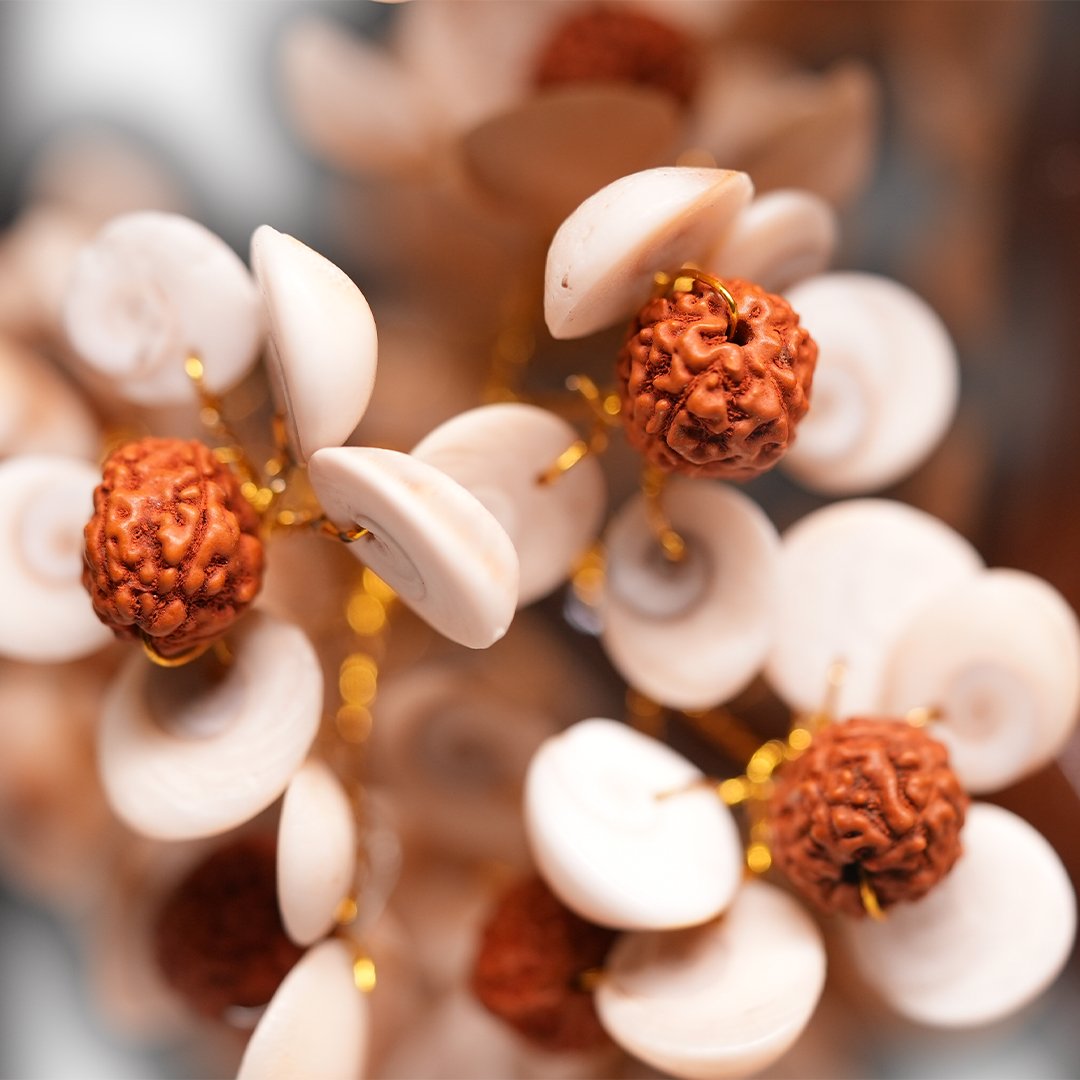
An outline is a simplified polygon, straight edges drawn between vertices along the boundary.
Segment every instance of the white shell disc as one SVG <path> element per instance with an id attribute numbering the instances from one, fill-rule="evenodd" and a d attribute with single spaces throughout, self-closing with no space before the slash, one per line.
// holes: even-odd
<path id="1" fill-rule="evenodd" d="M 277 799 L 303 761 L 318 730 L 322 705 L 323 680 L 319 661 L 308 639 L 298 628 L 256 610 L 247 615 L 228 638 L 232 659 L 225 671 L 219 671 L 212 653 L 179 669 L 157 668 L 138 652 L 121 670 L 106 699 L 99 738 L 99 757 L 103 784 L 113 809 L 133 829 L 154 839 L 175 840 L 214 835 L 242 824 Z"/>
<path id="2" fill-rule="evenodd" d="M 97 617 L 82 582 L 84 542 L 83 528 L 93 512 L 93 492 L 100 479 L 99 471 L 84 461 L 61 456 L 23 455 L 0 462 L 0 504 L 5 508 L 0 523 L 0 622 L 0 656 L 34 662 L 63 662 L 86 656 L 108 645 L 114 635 Z"/>
<path id="3" fill-rule="evenodd" d="M 668 562 L 648 524 L 644 497 L 638 496 L 620 510 L 605 533 L 606 565 L 603 605 L 602 642 L 616 668 L 635 689 L 674 709 L 703 709 L 729 699 L 743 689 L 762 668 L 772 643 L 779 542 L 777 532 L 763 511 L 748 497 L 720 483 L 673 478 L 663 492 L 663 508 L 671 523 L 687 543 L 687 556 L 679 563 Z"/>
<path id="4" fill-rule="evenodd" d="M 251 265 L 265 302 L 269 325 L 268 371 L 278 407 L 284 412 L 291 449 L 299 462 L 304 463 L 317 448 L 343 445 L 364 415 L 374 387 L 377 359 L 377 335 L 374 319 L 365 297 L 342 270 L 295 238 L 264 225 L 255 230 L 251 244 Z"/>
<path id="5" fill-rule="evenodd" d="M 631 315 L 650 298 L 656 271 L 675 271 L 688 261 L 698 262 L 715 247 L 754 192 L 748 175 L 723 169 L 664 167 L 631 174 L 611 183 L 584 201 L 560 226 L 549 248 L 545 278 L 545 316 L 550 333 L 557 339 L 584 337 Z"/>
<path id="6" fill-rule="evenodd" d="M 874 713 L 879 709 L 883 668 L 895 643 L 907 625 L 925 604 L 983 569 L 978 554 L 965 539 L 933 516 L 898 502 L 864 499 L 833 504 L 805 516 L 782 536 L 778 584 L 778 604 L 774 643 L 765 668 L 770 683 L 794 710 L 813 710 L 823 703 L 831 664 L 843 661 L 845 672 L 837 703 L 839 717 Z"/>
<path id="7" fill-rule="evenodd" d="M 373 448 L 324 448 L 313 455 L 308 466 L 311 484 L 328 517 L 341 529 L 365 528 L 371 531 L 352 545 L 352 552 L 394 589 L 404 603 L 442 635 L 471 648 L 486 648 L 502 637 L 512 620 L 518 596 L 518 559 L 511 540 L 492 514 L 467 490 L 438 469 L 405 453 Z"/>
<path id="8" fill-rule="evenodd" d="M 725 278 L 737 278 L 755 282 L 770 292 L 783 292 L 795 283 L 824 270 L 830 262 L 838 241 L 838 226 L 835 212 L 825 200 L 809 192 L 792 189 L 773 191 L 755 198 L 736 218 L 724 241 L 702 263 L 708 270 Z"/>
<path id="9" fill-rule="evenodd" d="M 1076 927 L 1076 900 L 1066 870 L 1048 841 L 1022 818 L 992 804 L 972 803 L 961 836 L 963 853 L 949 874 L 920 901 L 891 907 L 885 921 L 844 920 L 845 935 L 861 974 L 897 1012 L 917 1022 L 943 1028 L 975 1026 L 998 1020 L 1026 1005 L 1051 983 L 1069 958 Z"/>
<path id="10" fill-rule="evenodd" d="M 836 272 L 805 280 L 790 290 L 786 298 L 820 348 L 808 413 L 799 425 L 797 438 L 782 463 L 785 470 L 806 487 L 831 495 L 859 494 L 883 488 L 909 474 L 927 457 L 946 432 L 956 409 L 959 377 L 956 351 L 942 321 L 923 299 L 893 280 L 869 274 Z"/>
<path id="11" fill-rule="evenodd" d="M 1012 570 L 993 570 L 963 582 L 936 599 L 910 622 L 893 649 L 885 667 L 882 702 L 885 714 L 900 715 L 920 706 L 940 710 L 940 722 L 934 724 L 933 735 L 949 747 L 951 764 L 966 789 L 973 792 L 995 791 L 1044 766 L 1060 752 L 1076 724 L 1080 710 L 1080 626 L 1073 611 L 1056 590 L 1035 576 Z"/>
<path id="12" fill-rule="evenodd" d="M 348 895 L 356 872 L 357 852 L 356 822 L 351 800 L 334 773 L 324 762 L 311 758 L 293 777 L 285 791 L 278 828 L 277 875 L 279 904 L 286 932 L 299 945 L 309 945 L 327 934 L 334 924 L 337 907 Z"/>
<path id="13" fill-rule="evenodd" d="M 617 942 L 605 963 L 605 974 L 596 991 L 597 1014 L 610 1035 L 628 1051 L 666 1073 L 688 1080 L 712 1080 L 753 1075 L 789 1050 L 810 1019 L 825 983 L 826 955 L 819 928 L 797 901 L 779 889 L 757 880 L 744 884 L 726 914 L 704 925 L 669 933 L 629 933 Z"/>
<path id="14" fill-rule="evenodd" d="M 613 720 L 591 719 L 577 723 L 542 745 L 530 763 L 525 786 L 525 822 L 533 855 L 544 878 L 564 903 L 587 919 L 606 926 L 628 929 L 667 929 L 702 923 L 720 913 L 733 898 L 742 876 L 742 845 L 731 814 L 710 785 L 693 786 L 704 777 L 694 765 L 665 745 Z"/>
<path id="15" fill-rule="evenodd" d="M 220 238 L 189 218 L 161 212 L 137 212 L 112 219 L 78 255 L 70 277 L 63 313 L 66 334 L 82 360 L 108 380 L 118 394 L 131 402 L 146 405 L 192 402 L 197 397 L 184 363 L 191 355 L 201 359 L 206 390 L 221 395 L 242 379 L 256 362 L 263 335 L 263 318 L 259 294 L 243 262 Z"/>
<path id="16" fill-rule="evenodd" d="M 284 979 L 260 1019 L 245 1050 L 238 1073 L 238 1080 L 295 1080 L 301 1076 L 323 1080 L 355 1080 L 363 1074 L 369 1039 L 369 1004 L 365 995 L 354 985 L 353 958 L 347 944 L 333 938 L 316 945 L 307 952 Z"/>
<path id="17" fill-rule="evenodd" d="M 546 410 L 527 404 L 508 403 L 484 406 L 456 416 L 435 429 L 413 449 L 412 455 L 441 470 L 472 493 L 493 515 L 513 541 L 520 565 L 518 606 L 524 606 L 548 594 L 569 577 L 574 561 L 587 549 L 597 534 L 604 514 L 606 499 L 603 471 L 594 455 L 585 457 L 553 482 L 539 483 L 540 478 L 579 437 L 572 426 Z"/>
<path id="18" fill-rule="evenodd" d="M 670 95 L 649 88 L 627 85 L 584 84 L 561 87 L 530 96 L 472 129 L 461 139 L 460 150 L 468 177 L 485 194 L 505 209 L 555 227 L 584 200 L 613 180 L 671 159 L 681 124 L 680 112 Z"/>

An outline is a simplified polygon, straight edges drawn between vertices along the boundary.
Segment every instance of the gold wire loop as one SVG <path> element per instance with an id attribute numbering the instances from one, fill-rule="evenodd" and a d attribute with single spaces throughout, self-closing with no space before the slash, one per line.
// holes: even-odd
<path id="1" fill-rule="evenodd" d="M 645 500 L 645 511 L 650 528 L 658 541 L 664 556 L 669 562 L 678 563 L 686 556 L 686 543 L 682 536 L 675 530 L 662 506 L 662 496 L 667 477 L 661 470 L 654 466 L 647 466 L 643 474 L 642 481 L 642 490 Z"/>
<path id="2" fill-rule="evenodd" d="M 691 265 L 684 265 L 674 275 L 661 271 L 656 273 L 653 278 L 656 295 L 667 295 L 674 292 L 690 292 L 695 282 L 701 284 L 721 297 L 727 305 L 729 316 L 729 324 L 727 335 L 729 339 L 735 334 L 739 320 L 738 306 L 732 294 L 722 280 L 717 277 Z"/>

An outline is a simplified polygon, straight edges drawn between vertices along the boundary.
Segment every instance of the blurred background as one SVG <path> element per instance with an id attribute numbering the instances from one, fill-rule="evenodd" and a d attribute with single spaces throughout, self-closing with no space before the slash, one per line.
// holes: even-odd
<path id="1" fill-rule="evenodd" d="M 720 113 L 746 121 L 749 133 L 728 140 L 736 159 L 715 162 L 794 183 L 804 167 L 834 194 L 843 229 L 838 267 L 883 272 L 911 285 L 942 315 L 961 349 L 963 386 L 958 421 L 930 463 L 889 493 L 930 510 L 970 537 L 990 564 L 1038 573 L 1080 608 L 1080 69 L 1080 5 L 1057 3 L 743 3 L 686 6 L 719 63 L 767 56 L 745 80 L 746 93 L 781 93 L 759 71 L 825 76 L 851 62 L 872 79 L 875 139 L 867 167 L 843 169 L 851 148 L 829 119 L 807 118 L 807 146 L 778 134 L 780 152 L 751 137 L 763 122 L 733 90 Z M 55 235 L 29 216 L 49 200 L 71 206 L 85 193 L 88 221 L 113 199 L 118 210 L 140 204 L 177 207 L 218 233 L 244 257 L 252 230 L 264 222 L 297 236 L 344 267 L 368 295 L 383 335 L 388 420 L 372 420 L 371 441 L 404 446 L 443 417 L 416 400 L 431 396 L 450 413 L 481 398 L 492 329 L 475 315 L 476 296 L 433 298 L 444 351 L 427 360 L 411 337 L 402 292 L 444 288 L 446 250 L 480 294 L 508 271 L 492 251 L 514 252 L 530 281 L 526 254 L 545 244 L 550 225 L 458 206 L 444 174 L 446 146 L 419 164 L 401 153 L 389 163 L 345 150 L 311 118 L 321 93 L 347 95 L 362 83 L 307 87 L 301 46 L 291 36 L 301 21 L 318 17 L 376 48 L 390 48 L 408 7 L 375 3 L 40 0 L 0 5 L 0 284 Z M 13 870 L 0 861 L 0 1075 L 6 1077 L 187 1076 L 204 1068 L 188 1045 L 166 1047 L 112 1032 L 96 1006 L 93 965 L 80 928 L 37 899 Z M 1075 959 L 1066 975 L 1046 997 L 1000 1029 L 955 1036 L 932 1034 L 884 1020 L 849 1037 L 849 1075 L 893 1077 L 1075 1077 L 1080 1058 L 1080 974 Z M 1047 835 L 1080 882 L 1080 745 L 1075 741 L 1060 763 L 999 796 Z M 821 502 L 772 475 L 752 488 L 781 527 Z M 582 366 L 581 353 L 540 342 L 543 386 Z M 392 103 L 410 92 L 377 72 L 365 85 Z M 484 364 L 463 365 L 446 388 L 445 356 L 479 354 Z M 27 300 L 0 285 L 0 311 L 26 309 Z M 18 832 L 18 809 L 4 808 L 3 830 Z M 553 626 L 561 613 L 551 604 L 541 615 Z M 534 4 L 506 5 L 512 20 Z"/>

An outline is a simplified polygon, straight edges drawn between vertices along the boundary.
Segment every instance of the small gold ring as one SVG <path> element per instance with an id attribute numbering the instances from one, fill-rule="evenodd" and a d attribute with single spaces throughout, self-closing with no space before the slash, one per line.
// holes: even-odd
<path id="1" fill-rule="evenodd" d="M 694 282 L 698 282 L 719 295 L 727 304 L 729 312 L 729 322 L 728 337 L 731 338 L 735 333 L 739 319 L 739 314 L 737 304 L 732 294 L 723 282 L 718 278 L 706 272 L 693 267 L 681 267 L 670 283 L 672 291 L 690 291 Z"/>

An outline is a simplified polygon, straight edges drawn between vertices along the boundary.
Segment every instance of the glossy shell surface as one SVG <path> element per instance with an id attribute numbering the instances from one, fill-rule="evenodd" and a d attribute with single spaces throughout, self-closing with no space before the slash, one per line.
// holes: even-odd
<path id="1" fill-rule="evenodd" d="M 863 498 L 833 504 L 807 515 L 784 533 L 781 543 L 776 634 L 766 667 L 766 678 L 794 710 L 813 710 L 820 706 L 825 695 L 830 667 L 839 661 L 845 668 L 837 703 L 840 717 L 879 709 L 884 664 L 904 628 L 922 607 L 965 579 L 974 578 L 983 568 L 978 554 L 965 539 L 932 516 L 901 503 Z"/>
<path id="2" fill-rule="evenodd" d="M 934 449 L 952 421 L 958 397 L 959 371 L 955 348 L 941 320 L 923 299 L 895 281 L 874 275 L 858 273 L 823 274 L 800 283 L 787 292 L 787 299 L 820 348 L 810 410 L 799 427 L 799 436 L 782 465 L 797 481 L 814 490 L 831 495 L 862 494 L 883 488 L 912 472 Z"/>
<path id="3" fill-rule="evenodd" d="M 618 179 L 584 201 L 560 226 L 549 248 L 545 279 L 545 316 L 549 330 L 555 338 L 583 337 L 628 317 L 650 298 L 656 271 L 673 272 L 689 261 L 699 261 L 719 242 L 753 194 L 753 186 L 747 174 L 720 169 L 665 167 L 638 172 Z"/>
<path id="4" fill-rule="evenodd" d="M 224 671 L 213 652 L 179 669 L 157 668 L 138 652 L 121 669 L 106 699 L 99 738 L 99 759 L 105 791 L 116 813 L 136 832 L 161 840 L 189 839 L 222 833 L 251 819 L 280 795 L 305 758 L 317 732 L 322 708 L 323 682 L 319 660 L 304 633 L 292 625 L 257 611 L 249 613 L 226 639 L 232 656 Z"/>
<path id="5" fill-rule="evenodd" d="M 284 415 L 292 452 L 302 464 L 318 448 L 343 445 L 363 416 L 374 388 L 377 359 L 377 335 L 374 319 L 365 297 L 342 270 L 295 238 L 264 225 L 255 230 L 251 245 L 251 263 L 266 306 L 269 326 L 268 369 L 278 407 Z"/>
<path id="6" fill-rule="evenodd" d="M 669 747 L 613 720 L 589 719 L 578 723 L 543 744 L 530 763 L 525 786 L 525 820 L 532 852 L 544 879 L 565 904 L 590 921 L 622 929 L 668 929 L 705 922 L 724 909 L 736 893 L 742 874 L 742 846 L 731 813 L 704 779 L 699 770 Z"/>
<path id="7" fill-rule="evenodd" d="M 1063 748 L 1080 715 L 1080 627 L 1070 606 L 1050 585 L 1035 576 L 1012 570 L 991 570 L 952 588 L 915 617 L 897 642 L 885 666 L 882 703 L 885 714 L 902 715 L 915 708 L 931 708 L 941 714 L 931 733 L 949 747 L 951 765 L 966 788 L 971 792 L 997 791 L 1050 762 Z"/>
<path id="8" fill-rule="evenodd" d="M 442 635 L 471 648 L 486 648 L 503 636 L 513 616 L 518 596 L 518 559 L 511 540 L 493 515 L 466 489 L 437 468 L 407 454 L 373 448 L 345 447 L 321 449 L 310 459 L 309 474 L 313 488 L 329 519 L 342 530 L 367 529 L 371 531 L 352 544 L 350 550 L 395 590 L 401 600 Z"/>
<path id="9" fill-rule="evenodd" d="M 179 215 L 146 211 L 113 218 L 81 252 L 73 266 L 64 305 L 64 327 L 78 357 L 108 381 L 118 395 L 143 406 L 195 401 L 196 393 L 184 365 L 193 355 L 202 361 L 206 390 L 219 395 L 230 389 L 254 367 L 263 338 L 263 315 L 257 289 L 244 264 L 222 240 L 196 222 Z"/>
<path id="10" fill-rule="evenodd" d="M 262 1016 L 246 1048 L 238 1074 L 238 1080 L 291 1080 L 298 1077 L 317 1077 L 329 1080 L 354 1080 L 363 1073 L 370 1033 L 369 1002 L 353 981 L 353 954 L 344 942 L 334 939 L 317 944 L 305 954 L 283 981 Z"/>
<path id="11" fill-rule="evenodd" d="M 338 905 L 349 895 L 355 874 L 357 858 L 356 822 L 352 803 L 340 781 L 329 767 L 317 759 L 311 759 L 303 765 L 289 783 L 283 799 L 278 830 L 277 861 L 278 896 L 284 925 L 290 937 L 299 945 L 309 945 L 329 932 L 333 926 Z"/>
<path id="12" fill-rule="evenodd" d="M 835 212 L 825 200 L 809 192 L 792 189 L 773 191 L 757 197 L 736 217 L 724 241 L 704 259 L 703 268 L 723 278 L 731 277 L 751 281 L 774 293 L 784 293 L 797 282 L 823 271 L 829 264 L 838 242 L 838 225 Z"/>
<path id="13" fill-rule="evenodd" d="M 639 495 L 618 512 L 605 534 L 606 559 L 602 641 L 616 668 L 635 689 L 673 708 L 702 709 L 729 699 L 743 689 L 761 669 L 772 643 L 780 541 L 769 519 L 750 498 L 723 484 L 677 478 L 668 482 L 663 494 L 663 507 L 673 527 L 687 543 L 687 554 L 679 563 L 667 560 L 649 527 L 644 498 Z"/>
<path id="14" fill-rule="evenodd" d="M 594 456 L 587 456 L 552 482 L 541 482 L 541 477 L 579 436 L 570 425 L 548 411 L 531 405 L 514 403 L 483 406 L 462 414 L 437 427 L 413 449 L 412 455 L 434 466 L 466 488 L 489 510 L 513 541 L 520 562 L 519 607 L 528 604 L 551 592 L 569 576 L 575 561 L 596 537 L 605 511 L 606 495 L 602 468 Z"/>
<path id="15" fill-rule="evenodd" d="M 667 1074 L 687 1080 L 711 1080 L 755 1074 L 785 1053 L 809 1022 L 824 985 L 826 962 L 824 945 L 818 927 L 797 901 L 776 887 L 754 880 L 743 886 L 725 915 L 704 925 L 668 933 L 632 933 L 618 940 L 609 957 L 595 997 L 600 1019 L 611 1036 L 628 1051 Z"/>
<path id="16" fill-rule="evenodd" d="M 1076 923 L 1076 900 L 1066 870 L 1047 840 L 1023 819 L 997 806 L 975 802 L 969 809 L 962 836 L 964 851 L 951 873 L 922 900 L 891 909 L 885 922 L 847 920 L 843 926 L 860 973 L 894 1009 L 915 1022 L 943 1028 L 969 1027 L 994 1022 L 1023 1007 L 1045 989 L 1061 971 L 1072 949 Z"/>
<path id="17" fill-rule="evenodd" d="M 0 463 L 0 501 L 5 509 L 0 524 L 0 586 L 5 600 L 0 607 L 0 656 L 35 662 L 62 662 L 86 656 L 110 644 L 112 632 L 98 620 L 82 582 L 83 560 L 83 528 L 93 511 L 93 492 L 101 476 L 96 468 L 75 458 L 41 455 L 21 455 Z"/>

